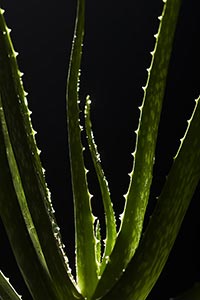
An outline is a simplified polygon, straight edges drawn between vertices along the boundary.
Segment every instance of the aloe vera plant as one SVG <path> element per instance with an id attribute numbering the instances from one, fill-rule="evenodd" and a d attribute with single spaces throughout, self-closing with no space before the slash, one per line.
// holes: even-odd
<path id="1" fill-rule="evenodd" d="M 87 171 L 84 162 L 84 150 L 81 140 L 79 97 L 79 82 L 84 28 L 85 0 L 78 0 L 75 30 L 68 73 L 66 98 L 68 134 L 74 207 L 76 257 L 76 278 L 71 274 L 55 216 L 34 136 L 34 131 L 31 124 L 29 111 L 16 56 L 10 37 L 10 31 L 6 25 L 2 8 L 0 12 L 0 171 L 0 214 L 19 268 L 33 299 L 39 300 L 46 299 L 88 299 L 93 300 L 97 299 L 110 300 L 114 299 L 135 300 L 145 300 L 157 280 L 166 262 L 175 240 L 188 207 L 200 178 L 200 139 L 199 135 L 200 125 L 200 115 L 199 98 L 195 100 L 195 107 L 163 188 L 144 234 L 142 235 L 143 224 L 151 187 L 156 144 L 159 124 L 175 29 L 182 0 L 171 0 L 163 1 L 163 9 L 157 34 L 155 36 L 155 46 L 151 54 L 152 58 L 144 91 L 144 95 L 140 108 L 140 114 L 136 136 L 135 149 L 133 153 L 133 166 L 130 176 L 130 183 L 125 199 L 126 200 L 118 231 L 108 185 L 101 164 L 98 151 L 94 140 L 90 118 L 90 97 L 86 97 L 84 114 L 85 118 L 85 129 L 89 148 L 99 184 L 105 213 L 106 233 L 105 246 L 102 241 L 100 223 L 93 215 L 91 207 L 91 195 L 88 188 Z M 21 298 L 1 271 L 0 276 L 0 299 L 11 300 Z"/>

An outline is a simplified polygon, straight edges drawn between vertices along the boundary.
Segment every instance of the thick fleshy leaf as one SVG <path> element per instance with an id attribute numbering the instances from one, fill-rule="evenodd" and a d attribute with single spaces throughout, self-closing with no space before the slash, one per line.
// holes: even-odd
<path id="1" fill-rule="evenodd" d="M 76 24 L 70 62 L 67 85 L 67 110 L 68 134 L 70 158 L 72 181 L 73 196 L 74 200 L 75 222 L 76 262 L 78 286 L 84 296 L 89 298 L 95 289 L 97 281 L 97 263 L 95 255 L 95 239 L 93 221 L 94 223 L 94 216 L 92 215 L 91 204 L 91 196 L 88 189 L 86 176 L 87 170 L 85 169 L 83 155 L 83 147 L 81 141 L 81 129 L 79 121 L 79 94 L 78 96 L 80 69 L 83 37 L 84 33 L 84 0 L 79 0 L 78 2 Z"/>
<path id="2" fill-rule="evenodd" d="M 7 157 L 12 150 L 10 145 L 8 142 L 7 130 L 0 100 L 0 145 L 0 188 L 0 215 L 6 230 L 14 254 L 22 274 L 31 294 L 38 300 L 48 297 L 49 299 L 56 300 L 55 291 L 54 292 L 50 276 L 44 262 L 42 261 L 40 253 L 35 251 L 35 246 L 29 232 L 30 229 L 27 225 L 23 213 L 20 208 L 15 188 L 17 177 L 13 179 L 10 169 L 10 165 Z M 5 283 L 3 280 L 2 283 L 5 289 L 6 287 Z M 2 291 L 3 295 L 7 291 Z M 8 289 L 7 293 L 9 293 Z"/>
<path id="3" fill-rule="evenodd" d="M 120 230 L 113 250 L 108 261 L 103 275 L 96 290 L 95 295 L 97 298 L 110 289 L 123 273 L 127 265 L 133 256 L 138 246 L 141 235 L 146 208 L 148 203 L 150 188 L 152 180 L 152 176 L 158 128 L 159 123 L 166 83 L 167 74 L 173 41 L 181 0 L 167 0 L 164 4 L 158 32 L 155 36 L 156 40 L 155 48 L 152 53 L 152 59 L 151 64 L 148 70 L 148 76 L 146 85 L 144 88 L 144 96 L 140 111 L 139 125 L 136 131 L 136 146 L 133 155 L 134 158 L 133 169 L 130 175 L 130 183 L 126 198 L 126 202 Z"/>
<path id="4" fill-rule="evenodd" d="M 90 107 L 91 101 L 89 97 L 89 95 L 86 99 L 85 112 L 85 124 L 88 143 L 91 155 L 96 172 L 98 179 L 101 192 L 101 196 L 102 196 L 105 214 L 106 232 L 105 249 L 100 269 L 100 274 L 102 274 L 104 269 L 106 265 L 106 262 L 113 249 L 116 239 L 117 236 L 116 223 L 113 207 L 111 200 L 110 195 L 108 184 L 103 171 L 100 160 L 100 155 L 98 152 L 97 147 L 95 143 L 92 131 L 92 127 L 90 119 Z"/>
<path id="5" fill-rule="evenodd" d="M 192 117 L 188 123 L 188 127 L 184 137 L 181 141 L 181 144 L 158 201 L 146 231 L 137 250 L 135 255 L 130 262 L 122 276 L 112 289 L 106 296 L 101 299 L 105 300 L 116 300 L 120 299 L 133 300 L 145 300 L 147 296 L 156 282 L 166 262 L 175 240 L 177 236 L 184 217 L 196 188 L 200 178 L 200 134 L 200 96 L 196 103 Z"/>
<path id="6" fill-rule="evenodd" d="M 78 295 L 78 294 L 68 274 L 68 270 L 59 236 L 58 228 L 54 217 L 49 195 L 39 157 L 39 152 L 36 146 L 34 135 L 30 120 L 30 113 L 27 106 L 26 94 L 23 88 L 20 71 L 19 71 L 16 59 L 16 53 L 13 48 L 9 33 L 11 31 L 7 28 L 1 9 L 0 18 L 0 81 L 1 109 L 3 113 L 6 129 L 3 133 L 6 150 L 8 146 L 12 149 L 12 152 L 7 153 L 7 157 L 14 186 L 15 192 L 22 210 L 24 220 L 26 225 L 32 221 L 32 230 L 28 230 L 29 235 L 35 240 L 36 251 L 44 254 L 39 256 L 44 258 L 47 266 L 53 280 L 53 284 L 61 298 L 67 296 L 73 299 L 73 294 Z M 25 210 L 30 213 L 24 214 Z M 27 205 L 21 204 L 27 202 Z M 17 167 L 17 174 L 15 172 Z"/>

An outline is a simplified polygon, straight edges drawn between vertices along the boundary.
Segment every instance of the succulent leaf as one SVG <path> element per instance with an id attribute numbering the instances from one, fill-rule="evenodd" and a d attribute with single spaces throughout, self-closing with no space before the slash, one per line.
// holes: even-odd
<path id="1" fill-rule="evenodd" d="M 101 299 L 107 300 L 122 299 L 132 300 L 130 299 L 145 300 L 159 276 L 166 262 L 175 240 L 177 236 L 184 217 L 196 188 L 200 178 L 200 139 L 199 135 L 200 127 L 200 97 L 196 100 L 196 104 L 191 118 L 188 124 L 184 138 L 173 164 L 161 193 L 154 211 L 144 235 L 134 256 L 120 279 L 109 293 Z"/>
<path id="2" fill-rule="evenodd" d="M 163 10 L 158 31 L 155 36 L 156 40 L 155 47 L 152 53 L 152 59 L 148 74 L 147 82 L 144 88 L 144 95 L 142 104 L 140 108 L 140 112 L 139 125 L 136 131 L 136 144 L 134 154 L 133 152 L 134 159 L 129 188 L 126 197 L 126 202 L 120 230 L 114 248 L 102 277 L 97 287 L 94 297 L 98 297 L 111 288 L 119 278 L 134 255 L 139 243 L 141 235 L 145 213 L 148 202 L 151 184 L 158 128 L 166 84 L 167 74 L 171 51 L 173 43 L 173 39 L 181 1 L 179 0 L 168 0 L 163 6 Z"/>
<path id="3" fill-rule="evenodd" d="M 104 269 L 106 265 L 106 259 L 111 253 L 115 243 L 117 235 L 116 224 L 115 216 L 111 200 L 110 195 L 108 184 L 103 171 L 100 160 L 100 155 L 98 152 L 97 147 L 95 143 L 92 131 L 92 127 L 90 119 L 90 107 L 91 101 L 89 95 L 86 99 L 85 112 L 85 124 L 88 143 L 93 162 L 96 172 L 98 179 L 105 212 L 106 230 L 105 250 L 104 253 L 100 269 L 100 274 L 102 274 Z"/>
<path id="4" fill-rule="evenodd" d="M 81 129 L 79 121 L 79 115 L 80 111 L 78 106 L 79 100 L 78 89 L 79 91 L 79 82 L 82 46 L 84 31 L 84 0 L 77 1 L 78 2 L 76 23 L 70 61 L 67 85 L 67 109 L 68 131 L 69 146 L 72 181 L 72 186 L 74 202 L 75 220 L 75 231 L 76 253 L 76 257 L 77 279 L 79 288 L 84 296 L 87 297 L 91 296 L 97 284 L 97 265 L 95 251 L 95 239 L 93 223 L 94 219 L 91 208 L 91 196 L 88 189 L 87 177 L 86 176 L 87 171 L 84 165 L 83 148 L 81 141 Z"/>
<path id="5" fill-rule="evenodd" d="M 18 68 L 16 57 L 16 53 L 13 48 L 9 33 L 10 32 L 5 23 L 4 17 L 0 13 L 0 85 L 1 107 L 1 125 L 2 129 L 1 142 L 4 146 L 6 150 L 7 158 L 15 190 L 26 226 L 28 226 L 28 232 L 36 249 L 37 253 L 43 261 L 43 265 L 47 265 L 48 271 L 51 275 L 53 279 L 53 284 L 58 293 L 73 298 L 72 294 L 77 292 L 68 274 L 68 269 L 59 237 L 56 238 L 54 231 L 55 219 L 53 215 L 52 206 L 39 157 L 39 152 L 37 148 L 34 135 L 36 135 L 32 127 L 30 119 L 30 114 L 27 105 L 26 94 L 23 88 L 21 73 Z M 22 246 L 15 244 L 16 248 Z M 16 197 L 13 196 L 13 202 Z M 19 239 L 19 245 L 22 240 Z"/>

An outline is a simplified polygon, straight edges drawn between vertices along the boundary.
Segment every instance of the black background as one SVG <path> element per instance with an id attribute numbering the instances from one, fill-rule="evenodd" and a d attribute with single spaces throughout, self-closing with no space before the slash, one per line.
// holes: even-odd
<path id="1" fill-rule="evenodd" d="M 135 136 L 134 131 L 137 127 L 139 112 L 137 107 L 141 104 L 143 93 L 142 88 L 147 76 L 146 68 L 149 67 L 151 57 L 149 52 L 153 50 L 155 40 L 153 36 L 157 31 L 158 25 L 157 17 L 161 14 L 162 4 L 161 0 L 148 1 L 143 0 L 137 1 L 110 1 L 106 0 L 96 1 L 86 0 L 86 29 L 83 56 L 80 98 L 83 102 L 86 95 L 90 93 L 92 100 L 92 119 L 95 138 L 101 157 L 103 167 L 108 180 L 115 209 L 118 214 L 122 212 L 123 198 L 128 186 L 128 173 L 131 169 L 131 153 L 134 149 Z M 71 0 L 65 1 L 40 0 L 2 1 L 1 5 L 6 11 L 5 15 L 8 25 L 12 30 L 11 36 L 16 50 L 19 54 L 18 59 L 21 71 L 25 73 L 23 78 L 26 91 L 28 92 L 29 107 L 33 112 L 32 117 L 33 127 L 38 133 L 36 137 L 38 146 L 42 150 L 41 159 L 46 172 L 46 178 L 50 189 L 58 221 L 72 266 L 74 262 L 73 214 L 67 142 L 65 99 L 66 79 L 75 17 L 76 1 Z M 188 1 L 184 0 L 179 19 L 169 73 L 166 93 L 160 127 L 150 204 L 147 210 L 150 215 L 155 198 L 159 193 L 179 145 L 179 139 L 182 137 L 194 105 L 194 100 L 200 94 L 199 59 L 200 47 L 199 38 L 200 34 L 199 17 L 200 5 L 198 0 Z M 165 268 L 148 299 L 165 300 L 188 288 L 196 281 L 200 280 L 200 248 L 198 244 L 199 230 L 200 188 L 198 187 L 182 226 L 181 230 Z M 4 273 L 9 277 L 19 293 L 23 294 L 25 299 L 30 299 L 21 279 L 3 230 L 1 230 L 1 249 L 0 264 Z M 95 177 L 91 171 L 89 179 L 93 186 L 89 189 L 96 195 L 93 199 L 94 213 L 102 216 L 102 209 Z M 87 167 L 92 168 L 87 154 L 86 159 Z"/>

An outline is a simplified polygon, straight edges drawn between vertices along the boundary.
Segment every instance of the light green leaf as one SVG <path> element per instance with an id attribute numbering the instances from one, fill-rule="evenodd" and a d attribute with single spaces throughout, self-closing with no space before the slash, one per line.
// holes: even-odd
<path id="1" fill-rule="evenodd" d="M 167 0 L 164 4 L 158 32 L 155 36 L 156 40 L 155 48 L 152 53 L 152 59 L 151 64 L 148 70 L 148 76 L 146 85 L 144 88 L 144 96 L 140 111 L 139 125 L 136 131 L 136 143 L 134 155 L 133 169 L 130 175 L 130 183 L 126 198 L 126 202 L 120 230 L 112 253 L 111 254 L 103 275 L 97 287 L 94 298 L 97 298 L 110 289 L 120 277 L 133 256 L 138 246 L 141 235 L 145 213 L 149 197 L 150 188 L 152 180 L 152 175 L 154 160 L 158 128 L 162 106 L 166 83 L 167 74 L 173 41 L 181 0 Z"/>
<path id="2" fill-rule="evenodd" d="M 101 168 L 100 156 L 98 152 L 97 147 L 95 143 L 92 131 L 92 127 L 90 119 L 90 105 L 91 101 L 89 97 L 89 95 L 86 99 L 85 112 L 85 124 L 88 143 L 91 155 L 96 172 L 98 179 L 101 192 L 101 196 L 102 196 L 105 214 L 106 232 L 105 249 L 100 270 L 100 274 L 102 274 L 104 269 L 105 268 L 107 259 L 112 251 L 113 248 L 116 240 L 117 235 L 116 226 L 116 222 L 110 195 L 108 184 L 103 171 L 102 166 Z"/>
<path id="3" fill-rule="evenodd" d="M 94 218 L 92 214 L 90 201 L 91 199 L 87 185 L 86 170 L 84 166 L 83 151 L 83 147 L 81 141 L 81 130 L 79 122 L 79 106 L 78 108 L 79 97 L 78 93 L 79 87 L 80 65 L 81 62 L 82 46 L 84 31 L 84 0 L 79 0 L 78 2 L 76 24 L 70 62 L 67 85 L 67 109 L 68 131 L 69 146 L 72 181 L 73 196 L 74 200 L 75 220 L 75 232 L 76 254 L 77 279 L 79 288 L 84 296 L 89 298 L 95 289 L 97 281 L 97 263 L 95 253 L 95 240 L 93 222 L 94 222 Z"/>

